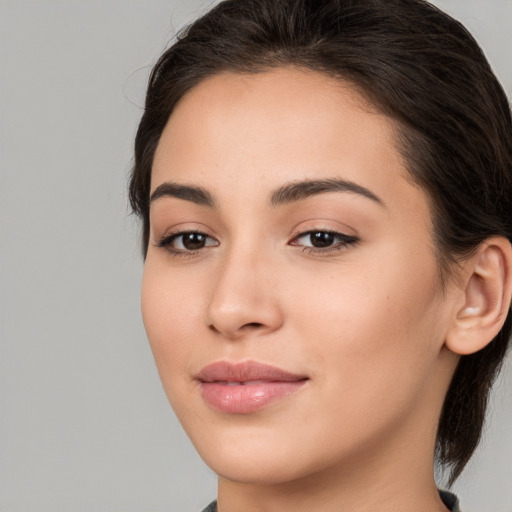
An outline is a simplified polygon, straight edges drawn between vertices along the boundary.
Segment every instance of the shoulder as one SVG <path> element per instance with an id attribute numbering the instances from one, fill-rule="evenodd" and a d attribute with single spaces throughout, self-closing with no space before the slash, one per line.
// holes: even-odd
<path id="1" fill-rule="evenodd" d="M 458 498 L 452 493 L 448 491 L 442 490 L 439 489 L 439 493 L 444 503 L 449 509 L 452 512 L 461 512 L 460 510 Z M 202 512 L 217 512 L 217 503 L 218 502 L 214 501 L 208 505 Z"/>
<path id="2" fill-rule="evenodd" d="M 217 503 L 218 502 L 214 501 L 208 505 L 202 512 L 216 512 L 217 510 Z"/>
<path id="3" fill-rule="evenodd" d="M 456 495 L 448 491 L 444 490 L 438 489 L 439 494 L 443 502 L 448 508 L 452 512 L 461 512 L 458 499 Z M 216 509 L 212 509 L 213 511 Z"/>

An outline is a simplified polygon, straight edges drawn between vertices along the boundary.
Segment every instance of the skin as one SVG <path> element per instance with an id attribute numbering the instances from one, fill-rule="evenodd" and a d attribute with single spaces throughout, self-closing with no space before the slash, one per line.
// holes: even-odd
<path id="1" fill-rule="evenodd" d="M 436 427 L 445 393 L 459 357 L 445 347 L 446 334 L 453 331 L 453 312 L 461 303 L 460 282 L 450 279 L 444 292 L 433 247 L 431 217 L 425 192 L 412 183 L 396 145 L 394 122 L 372 109 L 351 85 L 310 71 L 287 68 L 246 76 L 225 73 L 204 80 L 181 99 L 164 130 L 155 155 L 151 191 L 168 182 L 202 187 L 215 199 L 215 206 L 200 205 L 189 200 L 165 195 L 152 202 L 150 212 L 151 233 L 142 286 L 142 305 L 144 322 L 164 388 L 181 423 L 204 460 L 219 476 L 219 512 L 254 511 L 447 511 L 437 494 L 432 471 Z M 215 410 L 203 400 L 195 375 L 207 364 L 218 361 L 258 361 L 309 377 L 307 383 L 295 393 L 251 414 L 227 414 Z M 347 180 L 371 191 L 381 202 L 350 191 L 331 191 L 275 206 L 269 202 L 273 191 L 294 181 L 336 179 Z M 337 238 L 327 250 L 312 252 L 310 236 L 302 234 L 312 230 L 338 232 L 359 240 L 354 244 L 340 244 Z M 179 237 L 163 248 L 158 243 L 169 234 L 197 230 L 208 236 L 205 248 L 187 251 Z"/>

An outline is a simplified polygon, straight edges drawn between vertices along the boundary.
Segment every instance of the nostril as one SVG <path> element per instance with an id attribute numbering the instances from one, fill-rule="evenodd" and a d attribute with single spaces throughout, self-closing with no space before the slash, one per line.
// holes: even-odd
<path id="1" fill-rule="evenodd" d="M 255 322 L 251 322 L 251 323 L 244 324 L 242 327 L 243 330 L 244 328 L 250 330 L 260 328 L 264 325 L 263 324 Z"/>
<path id="2" fill-rule="evenodd" d="M 249 333 L 252 331 L 256 331 L 264 327 L 264 323 L 255 322 L 251 322 L 242 325 L 236 329 L 232 332 L 229 330 L 224 330 L 217 327 L 213 324 L 208 325 L 208 329 L 216 334 L 224 334 L 230 337 L 237 338 L 237 339 L 245 333 Z"/>

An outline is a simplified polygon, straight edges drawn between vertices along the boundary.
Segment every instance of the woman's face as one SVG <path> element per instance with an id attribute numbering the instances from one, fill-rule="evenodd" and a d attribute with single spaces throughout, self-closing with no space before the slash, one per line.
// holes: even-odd
<path id="1" fill-rule="evenodd" d="M 142 295 L 143 319 L 164 387 L 176 414 L 201 455 L 216 472 L 231 480 L 262 483 L 285 482 L 364 461 L 367 467 L 386 457 L 411 457 L 419 450 L 432 451 L 437 415 L 454 366 L 443 344 L 450 317 L 450 288 L 444 296 L 433 248 L 429 209 L 426 194 L 411 182 L 394 141 L 394 124 L 367 104 L 350 84 L 298 69 L 281 69 L 252 75 L 221 74 L 203 81 L 181 100 L 167 124 L 156 151 L 151 184 L 150 241 L 145 266 Z"/>

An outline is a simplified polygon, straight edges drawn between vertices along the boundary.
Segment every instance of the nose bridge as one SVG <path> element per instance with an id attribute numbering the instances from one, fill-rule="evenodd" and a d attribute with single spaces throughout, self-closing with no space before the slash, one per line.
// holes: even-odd
<path id="1" fill-rule="evenodd" d="M 248 334 L 256 332 L 260 334 L 270 332 L 276 329 L 281 325 L 282 321 L 276 287 L 272 285 L 270 278 L 275 271 L 268 258 L 264 256 L 264 251 L 259 251 L 253 244 L 240 242 L 227 250 L 223 260 L 219 267 L 219 272 L 213 289 L 208 307 L 207 321 L 210 328 L 228 338 L 236 339 Z"/>

